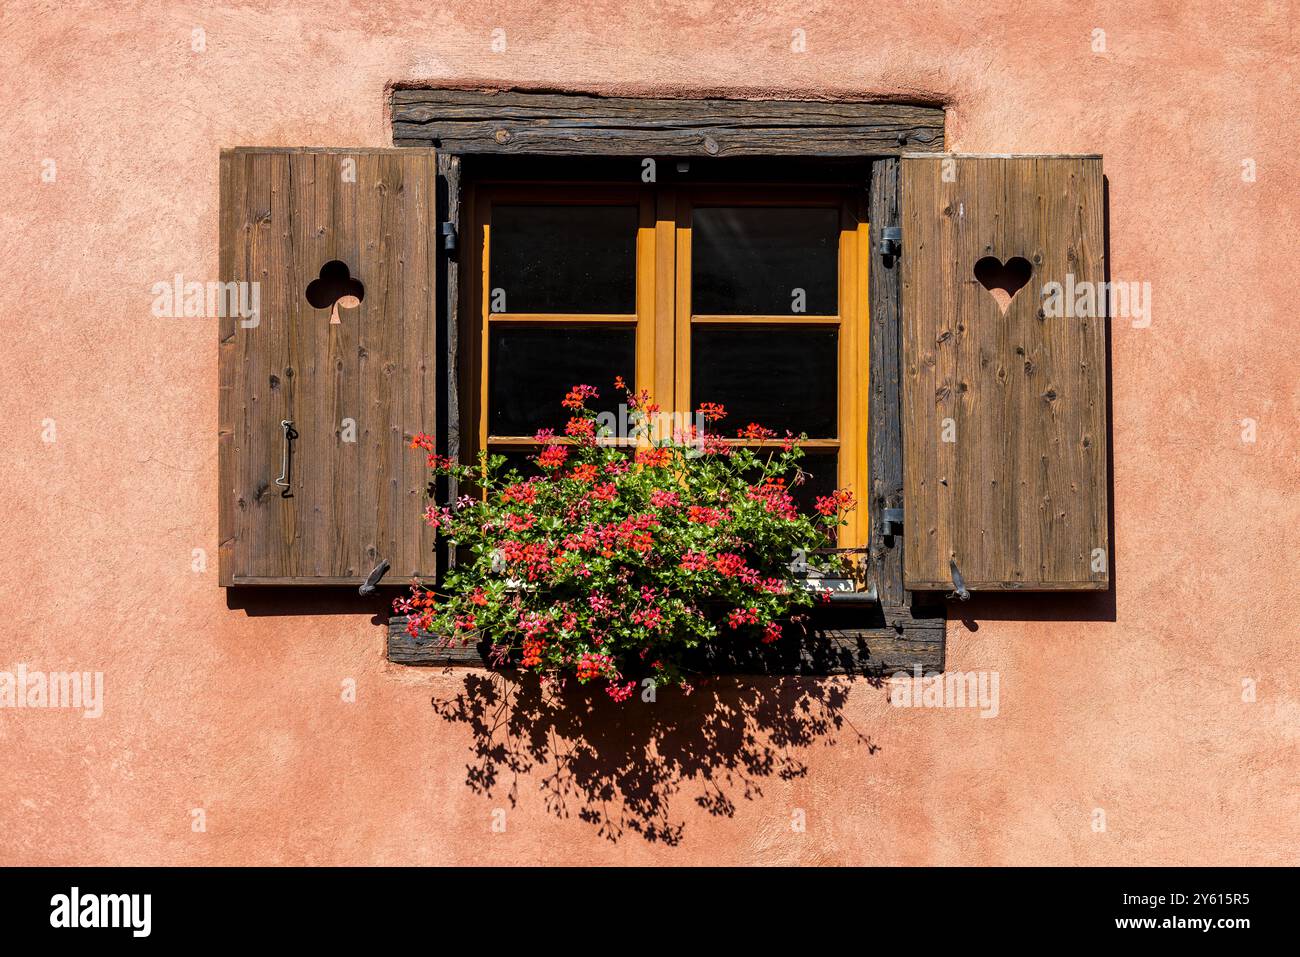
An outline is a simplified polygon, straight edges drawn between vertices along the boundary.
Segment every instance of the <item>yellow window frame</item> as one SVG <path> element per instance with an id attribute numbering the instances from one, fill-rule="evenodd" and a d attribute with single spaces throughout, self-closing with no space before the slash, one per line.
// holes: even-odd
<path id="1" fill-rule="evenodd" d="M 474 280 L 464 284 L 466 315 L 477 317 L 477 329 L 466 348 L 468 359 L 461 373 L 469 375 L 467 421 L 474 425 L 462 451 L 523 449 L 537 445 L 533 436 L 498 436 L 488 434 L 488 349 L 491 328 L 497 324 L 569 326 L 612 324 L 636 327 L 636 388 L 646 388 L 666 413 L 689 414 L 703 397 L 690 397 L 691 329 L 704 324 L 835 327 L 838 332 L 838 418 L 836 438 L 806 440 L 805 448 L 838 450 L 837 487 L 852 489 L 859 500 L 839 538 L 840 548 L 864 549 L 869 543 L 868 507 L 869 315 L 868 291 L 869 227 L 865 215 L 865 197 L 848 188 L 758 184 L 718 186 L 502 183 L 471 184 L 467 198 L 473 220 L 467 273 Z M 691 225 L 693 209 L 700 206 L 816 206 L 840 208 L 838 310 L 836 315 L 696 316 L 691 309 Z M 491 313 L 490 277 L 492 206 L 521 203 L 541 205 L 634 205 L 640 210 L 636 249 L 636 311 L 627 315 Z"/>

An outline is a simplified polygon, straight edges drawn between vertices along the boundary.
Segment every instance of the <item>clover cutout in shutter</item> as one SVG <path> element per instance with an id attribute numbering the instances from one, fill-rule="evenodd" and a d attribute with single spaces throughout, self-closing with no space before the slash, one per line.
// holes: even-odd
<path id="1" fill-rule="evenodd" d="M 360 280 L 351 277 L 349 268 L 346 263 L 338 260 L 331 260 L 322 266 L 318 278 L 309 283 L 305 292 L 306 298 L 313 307 L 318 309 L 331 308 L 330 324 L 338 324 L 340 320 L 338 312 L 339 308 L 350 309 L 356 308 L 364 298 L 364 286 Z"/>

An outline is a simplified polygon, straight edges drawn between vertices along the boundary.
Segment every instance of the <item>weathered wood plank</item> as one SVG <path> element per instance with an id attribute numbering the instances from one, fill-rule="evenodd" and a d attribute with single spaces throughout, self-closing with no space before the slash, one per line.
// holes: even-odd
<path id="1" fill-rule="evenodd" d="M 441 234 L 437 239 L 438 259 L 444 284 L 444 292 L 439 304 L 441 320 L 439 324 L 436 348 L 442 367 L 444 413 L 438 418 L 438 449 L 441 454 L 457 458 L 462 456 L 461 411 L 460 390 L 462 357 L 461 353 L 460 278 L 460 244 L 469 241 L 462 226 L 462 157 L 439 152 L 437 159 L 438 176 L 440 181 L 439 200 L 442 210 L 438 219 L 449 224 L 454 233 L 457 249 L 448 249 Z M 437 495 L 442 502 L 454 501 L 459 494 L 458 482 L 453 478 L 444 478 L 438 481 Z M 439 545 L 439 561 L 450 567 L 456 563 L 455 549 Z"/>
<path id="2" fill-rule="evenodd" d="M 496 153 L 522 155 L 657 155 L 730 157 L 784 155 L 819 156 L 843 156 L 896 153 L 905 148 L 914 148 L 916 136 L 932 134 L 907 128 L 856 127 L 795 129 L 772 127 L 739 131 L 725 126 L 696 129 L 639 130 L 584 128 L 568 129 L 497 124 L 445 124 L 435 128 L 413 127 L 408 124 L 394 124 L 394 146 L 431 146 L 457 153 Z"/>
<path id="3" fill-rule="evenodd" d="M 393 93 L 392 116 L 395 145 L 434 145 L 451 152 L 486 154 L 744 156 L 775 155 L 848 156 L 898 153 L 902 150 L 942 150 L 944 113 L 941 107 L 891 103 L 824 101 L 623 98 L 580 95 L 450 90 L 398 90 Z"/>
<path id="4" fill-rule="evenodd" d="M 394 580 L 406 580 L 431 569 L 435 546 L 435 532 L 421 518 L 425 505 L 428 475 L 423 454 L 408 447 L 410 438 L 420 431 L 437 434 L 439 397 L 438 354 L 445 347 L 439 337 L 436 318 L 440 312 L 439 289 L 442 261 L 439 251 L 437 177 L 440 158 L 427 153 L 415 176 L 404 175 L 398 201 L 402 210 L 397 255 L 407 265 L 402 274 L 402 314 L 430 317 L 436 321 L 403 323 L 402 341 L 397 344 L 401 364 L 398 388 L 400 414 L 391 433 L 400 479 L 397 498 L 397 553 L 407 565 L 393 564 Z"/>
<path id="5" fill-rule="evenodd" d="M 252 411 L 248 441 L 250 476 L 249 490 L 256 507 L 251 515 L 250 570 L 253 574 L 295 576 L 307 575 L 303 550 L 308 491 L 304 482 L 302 430 L 313 431 L 306 422 L 311 392 L 302 383 L 306 357 L 300 334 L 301 306 L 293 291 L 299 284 L 299 256 L 294 252 L 302 245 L 312 193 L 300 201 L 298 192 L 310 178 L 300 166 L 296 171 L 291 157 L 277 154 L 253 157 L 254 180 L 266 194 L 267 215 L 259 221 L 253 240 L 260 263 L 256 270 L 263 294 L 264 320 L 248 340 L 248 388 Z M 288 474 L 290 497 L 284 497 L 276 483 L 283 467 L 285 439 L 280 423 L 286 420 L 294 422 L 300 438 L 292 441 Z"/>
<path id="6" fill-rule="evenodd" d="M 292 481 L 295 503 L 301 516 L 296 575 L 307 578 L 355 573 L 345 562 L 351 557 L 342 552 L 336 510 L 350 490 L 355 496 L 355 480 L 341 467 L 334 395 L 342 387 L 348 371 L 338 367 L 343 358 L 341 336 L 305 298 L 305 289 L 326 262 L 337 259 L 347 262 L 355 277 L 358 268 L 354 253 L 341 244 L 336 166 L 338 162 L 326 153 L 284 158 L 291 168 L 295 191 L 290 211 L 296 222 L 291 250 L 294 268 L 283 289 L 291 308 L 292 321 L 288 325 L 298 358 L 292 371 L 298 398 L 295 422 L 299 437 L 295 443 Z"/>
<path id="7" fill-rule="evenodd" d="M 417 123 L 446 119 L 461 121 L 508 119 L 543 120 L 556 124 L 642 127 L 700 125 L 739 125 L 792 126 L 858 126 L 869 120 L 932 127 L 937 116 L 941 130 L 943 107 L 932 105 L 842 100 L 788 100 L 658 97 L 607 97 L 585 94 L 435 89 L 397 89 L 392 93 L 393 120 Z"/>
<path id="8" fill-rule="evenodd" d="M 955 562 L 970 590 L 1101 590 L 1108 587 L 1107 563 L 1093 564 L 1094 550 L 1108 551 L 1107 424 L 1104 307 L 1092 315 L 1047 315 L 1044 297 L 1050 283 L 1099 287 L 1104 278 L 1103 183 L 1100 156 L 1002 157 L 910 155 L 902 160 L 904 243 L 902 281 L 904 387 L 902 400 L 906 510 L 905 584 L 912 589 L 951 588 L 950 562 Z M 1002 262 L 1023 258 L 1022 286 L 1000 302 L 975 275 L 974 265 L 987 256 Z"/>
<path id="9" fill-rule="evenodd" d="M 945 623 L 944 617 L 916 618 L 905 608 L 884 609 L 854 609 L 841 613 L 817 613 L 817 623 L 804 635 L 790 630 L 782 640 L 768 647 L 757 643 L 714 646 L 698 649 L 687 662 L 689 668 L 702 673 L 822 675 L 849 674 L 881 676 L 920 665 L 925 673 L 943 671 Z M 441 637 L 425 632 L 412 636 L 407 632 L 405 617 L 390 618 L 387 640 L 387 660 L 402 664 L 438 666 L 489 667 L 487 643 L 476 644 L 445 643 Z"/>
<path id="10" fill-rule="evenodd" d="M 883 158 L 873 162 L 869 190 L 869 215 L 872 265 L 869 276 L 870 332 L 870 385 L 869 470 L 871 490 L 868 506 L 871 525 L 870 548 L 881 602 L 900 606 L 906 602 L 902 570 L 902 552 L 906 546 L 898 526 L 893 534 L 883 534 L 881 525 L 885 508 L 903 508 L 902 452 L 899 402 L 900 390 L 899 340 L 901 319 L 899 298 L 900 266 L 897 256 L 884 257 L 880 251 L 884 227 L 899 226 L 899 161 L 895 158 Z"/>
<path id="11" fill-rule="evenodd" d="M 219 318 L 218 373 L 218 534 L 219 578 L 221 586 L 229 586 L 246 547 L 237 513 L 246 505 L 239 498 L 239 461 L 236 443 L 237 417 L 242 415 L 242 397 L 236 394 L 243 343 L 239 336 L 239 319 L 231 309 Z M 219 238 L 219 276 L 246 280 L 242 238 L 247 227 L 244 217 L 247 201 L 248 178 L 244 173 L 247 159 L 223 152 L 220 157 L 219 174 L 220 211 Z"/>

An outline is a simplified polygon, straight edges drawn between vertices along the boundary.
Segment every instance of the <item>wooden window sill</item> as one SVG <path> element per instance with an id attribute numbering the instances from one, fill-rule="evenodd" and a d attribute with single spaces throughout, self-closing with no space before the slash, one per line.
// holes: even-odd
<path id="1" fill-rule="evenodd" d="M 828 605 L 814 610 L 810 629 L 801 635 L 789 635 L 772 645 L 762 645 L 752 640 L 698 649 L 687 666 L 703 674 L 828 676 L 841 674 L 881 677 L 900 671 L 911 672 L 918 665 L 924 674 L 943 671 L 946 615 L 942 607 L 924 611 L 907 608 L 882 606 L 859 593 L 845 592 L 832 595 Z M 407 618 L 401 615 L 390 619 L 387 640 L 387 657 L 390 662 L 409 665 L 490 668 L 487 641 L 472 645 L 448 644 L 439 636 L 426 632 L 413 636 L 406 631 Z"/>

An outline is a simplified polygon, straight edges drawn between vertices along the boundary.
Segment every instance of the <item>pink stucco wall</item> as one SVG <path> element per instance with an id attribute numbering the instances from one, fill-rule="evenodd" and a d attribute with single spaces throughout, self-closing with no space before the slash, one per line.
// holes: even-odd
<path id="1" fill-rule="evenodd" d="M 0 14 L 1 337 L 0 669 L 103 671 L 105 714 L 0 709 L 0 863 L 466 863 L 471 862 L 1296 863 L 1300 732 L 1296 569 L 1300 551 L 1297 438 L 1300 368 L 1292 304 L 1297 223 L 1295 137 L 1296 12 L 1290 3 L 753 3 L 688 2 L 128 3 L 73 5 L 7 0 Z M 867 681 L 716 681 L 694 697 L 584 715 L 576 705 L 542 720 L 546 733 L 502 738 L 506 752 L 475 755 L 475 731 L 444 703 L 483 675 L 402 668 L 384 662 L 382 630 L 353 603 L 233 603 L 216 584 L 216 320 L 153 318 L 151 283 L 217 274 L 217 149 L 237 145 L 389 145 L 385 86 L 403 80 L 634 93 L 928 98 L 949 104 L 949 146 L 964 151 L 1103 152 L 1109 182 L 1112 277 L 1152 283 L 1154 314 L 1148 329 L 1117 321 L 1112 334 L 1116 620 L 1084 601 L 972 602 L 949 627 L 949 667 L 1000 673 L 1000 713 L 899 709 Z M 497 767 L 491 795 L 467 784 L 468 768 Z M 790 52 L 792 30 L 806 30 L 807 53 Z M 506 29 L 507 52 L 490 51 L 494 27 Z M 207 549 L 207 571 L 193 571 L 194 548 Z M 355 679 L 356 703 L 340 700 L 344 680 Z M 1256 421 L 1256 442 L 1243 441 L 1243 418 Z"/>

